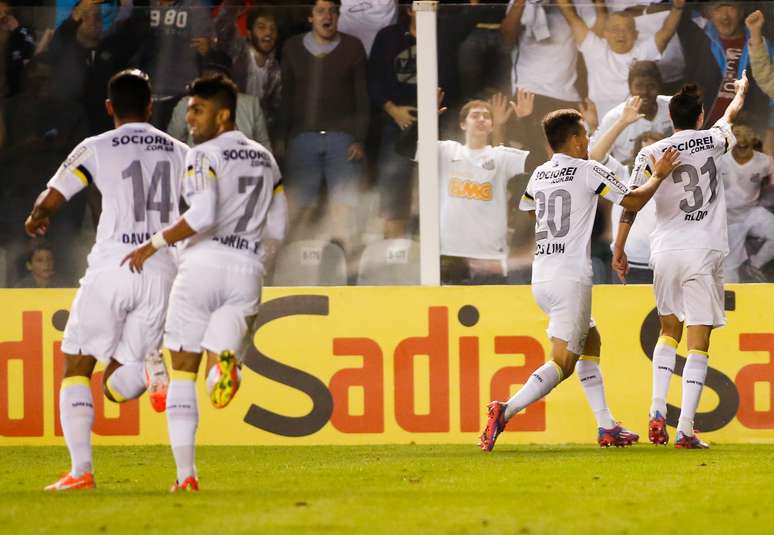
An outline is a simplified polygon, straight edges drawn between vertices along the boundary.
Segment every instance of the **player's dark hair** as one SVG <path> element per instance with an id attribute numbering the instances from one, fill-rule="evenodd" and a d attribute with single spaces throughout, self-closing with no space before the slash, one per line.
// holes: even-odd
<path id="1" fill-rule="evenodd" d="M 218 109 L 224 108 L 229 110 L 231 121 L 235 121 L 238 89 L 235 83 L 229 78 L 222 74 L 217 74 L 210 76 L 197 78 L 188 87 L 188 95 L 205 99 L 214 102 L 218 107 Z"/>
<path id="2" fill-rule="evenodd" d="M 151 87 L 148 75 L 139 69 L 125 69 L 113 75 L 108 83 L 108 95 L 115 115 L 120 118 L 145 118 L 151 100 Z"/>
<path id="3" fill-rule="evenodd" d="M 671 99 L 669 105 L 670 115 L 675 129 L 679 129 L 683 130 L 696 128 L 698 119 L 703 110 L 702 97 L 700 87 L 692 82 L 683 86 Z"/>
<path id="4" fill-rule="evenodd" d="M 552 150 L 557 151 L 562 148 L 572 135 L 579 134 L 585 130 L 583 123 L 583 117 L 577 110 L 571 109 L 561 109 L 548 113 L 543 119 L 542 124 L 546 138 Z"/>
<path id="5" fill-rule="evenodd" d="M 655 62 L 646 60 L 636 61 L 631 65 L 628 76 L 628 85 L 631 86 L 632 82 L 637 78 L 647 78 L 656 81 L 659 87 L 662 87 L 663 81 L 660 70 Z"/>

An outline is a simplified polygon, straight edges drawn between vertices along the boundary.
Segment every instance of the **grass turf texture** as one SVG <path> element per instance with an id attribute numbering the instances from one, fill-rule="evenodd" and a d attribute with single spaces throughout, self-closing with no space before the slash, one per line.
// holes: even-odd
<path id="1" fill-rule="evenodd" d="M 199 447 L 198 456 L 202 491 L 197 494 L 168 494 L 174 475 L 174 465 L 168 447 L 96 447 L 95 452 L 97 489 L 56 494 L 42 492 L 70 462 L 64 447 L 0 447 L 0 532 L 5 533 L 220 533 L 399 533 L 489 534 L 624 533 L 765 533 L 774 525 L 774 445 L 717 445 L 709 451 L 687 451 L 641 444 L 632 448 L 603 450 L 592 446 L 498 446 L 491 455 L 478 451 L 475 446 L 227 447 Z"/>

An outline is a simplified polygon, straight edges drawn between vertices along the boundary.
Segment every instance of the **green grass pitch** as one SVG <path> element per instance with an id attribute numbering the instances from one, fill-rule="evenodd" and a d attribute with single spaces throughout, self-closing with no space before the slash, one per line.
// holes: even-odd
<path id="1" fill-rule="evenodd" d="M 589 445 L 557 446 L 501 446 L 488 455 L 473 446 L 406 446 L 199 447 L 197 460 L 202 490 L 199 494 L 168 494 L 175 467 L 166 446 L 94 448 L 97 489 L 51 495 L 40 490 L 70 464 L 64 447 L 3 447 L 0 451 L 0 533 L 113 533 L 142 534 L 337 533 L 546 534 L 578 533 L 611 534 L 658 534 L 771 533 L 774 520 L 774 445 L 716 445 L 709 451 L 687 451 L 641 444 L 627 449 L 602 449 Z"/>

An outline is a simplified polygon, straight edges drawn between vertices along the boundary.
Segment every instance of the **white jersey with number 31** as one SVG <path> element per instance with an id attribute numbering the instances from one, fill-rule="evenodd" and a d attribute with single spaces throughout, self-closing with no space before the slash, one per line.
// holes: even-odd
<path id="1" fill-rule="evenodd" d="M 628 192 L 628 188 L 607 168 L 596 161 L 574 158 L 558 152 L 547 162 L 536 168 L 529 181 L 519 206 L 522 211 L 536 210 L 535 236 L 536 246 L 532 274 L 532 283 L 560 279 L 576 280 L 588 285 L 592 283 L 592 271 L 590 255 L 590 238 L 596 212 L 598 196 L 602 196 L 614 203 L 619 203 Z"/>
<path id="2" fill-rule="evenodd" d="M 222 134 L 191 149 L 186 160 L 186 176 L 183 187 L 184 198 L 191 208 L 191 214 L 206 206 L 205 210 L 214 210 L 214 223 L 205 229 L 199 229 L 188 211 L 183 216 L 197 234 L 190 239 L 182 254 L 183 259 L 194 256 L 205 261 L 214 255 L 230 257 L 236 261 L 233 266 L 236 270 L 240 265 L 244 270 L 261 271 L 264 253 L 263 240 L 274 195 L 282 191 L 281 175 L 275 160 L 269 151 L 240 132 L 234 130 Z"/>
<path id="3" fill-rule="evenodd" d="M 67 200 L 92 183 L 100 191 L 102 209 L 97 230 L 96 241 L 88 259 L 89 268 L 113 267 L 118 265 L 126 254 L 177 219 L 179 215 L 178 201 L 180 197 L 185 158 L 188 147 L 174 138 L 146 123 L 127 123 L 115 129 L 84 140 L 71 153 L 48 183 L 49 188 L 57 189 Z M 151 269 L 175 270 L 175 262 L 170 251 L 164 250 L 150 258 L 146 266 Z"/>
<path id="4" fill-rule="evenodd" d="M 636 159 L 632 177 L 632 185 L 643 185 L 652 173 L 653 161 L 658 159 L 669 147 L 675 147 L 679 152 L 679 164 L 662 183 L 653 198 L 656 204 L 656 226 L 651 236 L 651 254 L 670 250 L 707 249 L 728 253 L 727 219 L 724 186 L 719 174 L 719 159 L 733 148 L 736 141 L 729 124 L 719 120 L 710 130 L 684 130 L 642 149 Z"/>

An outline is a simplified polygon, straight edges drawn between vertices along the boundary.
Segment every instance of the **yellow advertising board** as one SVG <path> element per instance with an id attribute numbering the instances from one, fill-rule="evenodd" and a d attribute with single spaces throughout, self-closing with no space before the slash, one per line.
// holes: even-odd
<path id="1" fill-rule="evenodd" d="M 485 287 L 266 288 L 253 345 L 244 362 L 242 387 L 233 403 L 221 411 L 211 408 L 200 376 L 199 399 L 201 419 L 197 438 L 201 444 L 310 444 L 475 443 L 485 420 L 485 404 L 491 399 L 507 399 L 548 356 L 545 317 L 535 304 L 529 286 L 489 286 Z M 726 292 L 727 326 L 713 333 L 709 371 L 696 425 L 706 439 L 721 442 L 774 442 L 774 320 L 771 313 L 774 285 L 729 285 Z M 58 392 L 63 366 L 60 344 L 74 290 L 0 290 L 0 445 L 63 444 L 58 423 Z M 594 289 L 593 314 L 602 335 L 602 365 L 608 399 L 613 415 L 635 431 L 644 432 L 650 400 L 650 356 L 659 333 L 650 286 L 601 286 Z M 570 377 L 546 398 L 515 417 L 500 440 L 504 443 L 540 443 L 591 442 L 596 436 L 595 422 L 576 377 Z M 92 379 L 95 396 L 95 444 L 155 444 L 167 442 L 165 415 L 154 413 L 145 398 L 118 405 L 101 396 L 101 372 Z M 669 420 L 675 423 L 680 400 L 680 377 L 675 376 L 671 384 Z M 683 370 L 684 341 L 678 350 L 677 374 Z"/>

